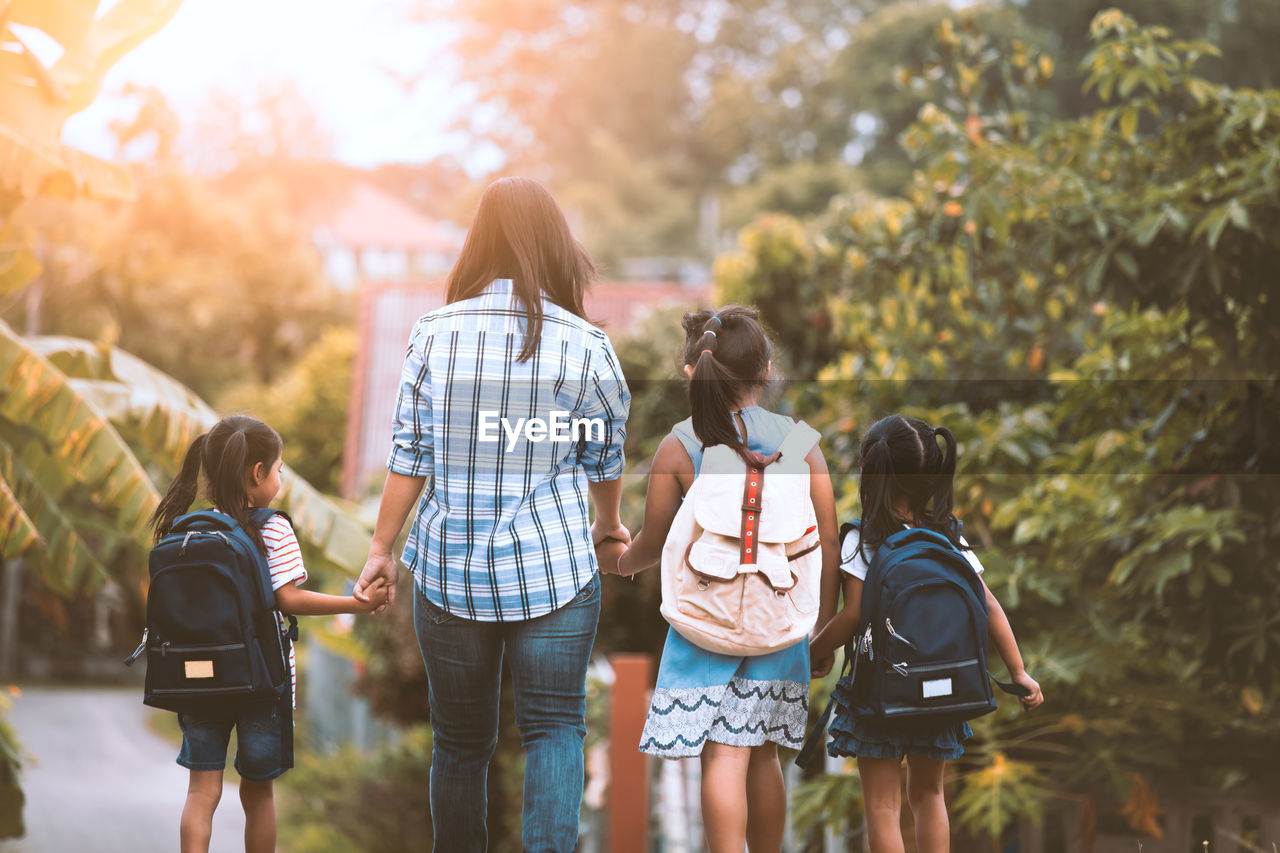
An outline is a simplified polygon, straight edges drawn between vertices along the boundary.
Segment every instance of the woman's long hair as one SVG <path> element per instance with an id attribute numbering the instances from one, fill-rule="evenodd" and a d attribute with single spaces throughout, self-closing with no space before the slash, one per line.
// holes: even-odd
<path id="1" fill-rule="evenodd" d="M 248 415 L 232 415 L 222 419 L 206 433 L 197 437 L 187 451 L 180 471 L 157 508 L 151 522 L 157 542 L 170 532 L 175 519 L 188 511 L 197 494 L 200 475 L 204 473 L 207 498 L 217 509 L 233 517 L 265 555 L 266 549 L 259 529 L 249 521 L 249 499 L 246 487 L 246 475 L 260 462 L 269 469 L 281 455 L 282 439 L 269 425 Z"/>
<path id="2" fill-rule="evenodd" d="M 736 429 L 732 413 L 740 400 L 766 383 L 766 369 L 770 361 L 771 345 L 760 324 L 758 312 L 753 308 L 731 305 L 712 311 L 708 310 L 685 314 L 681 321 L 686 335 L 684 363 L 694 368 L 687 387 L 694 432 L 705 447 L 726 444 L 752 465 L 746 445 Z"/>
<path id="3" fill-rule="evenodd" d="M 875 422 L 864 435 L 860 449 L 860 498 L 862 510 L 858 550 L 866 544 L 874 550 L 889 536 L 901 529 L 903 522 L 895 515 L 894 508 L 899 499 L 904 499 L 915 524 L 933 529 L 943 534 L 957 547 L 961 547 L 958 521 L 954 515 L 954 481 L 957 457 L 957 447 L 954 435 L 945 427 L 934 428 L 917 418 L 894 414 Z"/>
<path id="4" fill-rule="evenodd" d="M 540 339 L 543 319 L 542 296 L 585 320 L 584 297 L 589 282 L 595 278 L 596 267 L 585 248 L 573 236 L 561 209 L 547 190 L 535 181 L 521 176 L 498 179 L 486 188 L 458 259 L 448 278 L 446 299 L 449 304 L 478 296 L 494 279 L 512 279 L 515 295 L 527 317 L 524 343 L 518 360 L 524 362 L 534 355 Z"/>

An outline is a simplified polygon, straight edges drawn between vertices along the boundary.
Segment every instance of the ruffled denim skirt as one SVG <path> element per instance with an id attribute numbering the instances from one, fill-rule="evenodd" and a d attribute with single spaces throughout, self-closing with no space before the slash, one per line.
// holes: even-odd
<path id="1" fill-rule="evenodd" d="M 887 721 L 854 717 L 852 710 L 852 693 L 851 674 L 846 674 L 837 684 L 833 692 L 836 708 L 830 728 L 832 739 L 826 748 L 831 756 L 900 759 L 907 755 L 917 755 L 940 760 L 954 760 L 964 754 L 963 743 L 974 734 L 967 722 L 939 724 L 928 720 L 904 719 Z"/>

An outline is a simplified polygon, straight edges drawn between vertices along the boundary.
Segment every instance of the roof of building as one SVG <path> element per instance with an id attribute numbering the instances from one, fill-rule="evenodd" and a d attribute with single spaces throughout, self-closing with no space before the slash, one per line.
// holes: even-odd
<path id="1" fill-rule="evenodd" d="M 311 216 L 319 243 L 359 249 L 402 250 L 416 252 L 456 253 L 460 249 L 465 232 L 451 222 L 433 219 L 390 193 L 368 182 L 359 182 Z"/>

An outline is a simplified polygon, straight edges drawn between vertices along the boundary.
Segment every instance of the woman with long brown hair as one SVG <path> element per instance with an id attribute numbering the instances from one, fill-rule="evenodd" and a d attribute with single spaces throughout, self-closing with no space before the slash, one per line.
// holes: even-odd
<path id="1" fill-rule="evenodd" d="M 507 177 L 488 186 L 448 283 L 446 306 L 420 318 L 410 337 L 394 419 L 392 448 L 373 541 L 355 594 L 382 578 L 394 585 L 398 568 L 390 548 L 416 502 L 418 508 L 402 558 L 414 578 L 415 627 L 428 674 L 433 730 L 430 794 L 436 850 L 456 853 L 486 849 L 486 774 L 497 741 L 501 663 L 505 653 L 514 679 L 517 723 L 526 754 L 522 831 L 524 851 L 571 851 L 576 845 L 583 776 L 586 670 L 600 612 L 600 583 L 594 546 L 619 547 L 631 538 L 619 519 L 623 442 L 630 397 L 608 337 L 585 318 L 583 298 L 596 269 L 549 193 L 534 180 Z M 589 523 L 588 498 L 595 509 L 595 524 Z"/>

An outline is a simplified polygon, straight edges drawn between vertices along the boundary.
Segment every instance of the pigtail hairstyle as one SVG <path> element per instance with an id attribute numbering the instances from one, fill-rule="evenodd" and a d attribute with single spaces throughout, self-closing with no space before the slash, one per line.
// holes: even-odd
<path id="1" fill-rule="evenodd" d="M 156 542 L 171 530 L 174 519 L 188 510 L 197 492 L 198 471 L 202 470 L 206 481 L 206 498 L 219 510 L 233 517 L 265 555 L 266 546 L 257 527 L 249 519 L 249 498 L 245 481 L 259 463 L 270 469 L 280 456 L 282 445 L 280 437 L 271 427 L 259 420 L 245 415 L 231 415 L 221 420 L 207 433 L 197 438 L 187 452 L 182 470 L 157 509 L 152 521 Z"/>
<path id="2" fill-rule="evenodd" d="M 956 442 L 953 434 L 945 428 L 934 429 L 919 419 L 894 414 L 875 422 L 863 437 L 860 450 L 861 464 L 859 489 L 862 512 L 858 549 L 867 558 L 863 545 L 875 550 L 888 536 L 901 529 L 903 522 L 895 512 L 895 504 L 905 500 L 909 514 L 917 524 L 934 529 L 946 536 L 956 547 L 961 547 L 957 521 L 953 513 L 953 487 L 956 464 Z M 940 449 L 936 439 L 941 434 L 947 450 Z"/>
<path id="3" fill-rule="evenodd" d="M 749 452 L 734 423 L 733 413 L 741 399 L 767 382 L 766 369 L 770 360 L 771 346 L 761 326 L 756 309 L 733 305 L 714 311 L 700 311 L 684 315 L 682 323 L 686 336 L 684 363 L 693 367 L 688 390 L 694 432 L 705 447 L 723 444 L 731 448 L 752 465 Z"/>
<path id="4" fill-rule="evenodd" d="M 935 443 L 938 436 L 943 439 L 945 448 L 942 452 L 938 467 L 934 475 L 933 493 L 930 509 L 930 526 L 946 532 L 957 526 L 954 514 L 954 480 L 957 462 L 957 442 L 952 432 L 944 427 L 938 427 L 932 430 L 931 443 Z M 957 540 L 954 544 L 960 545 Z"/>
<path id="5" fill-rule="evenodd" d="M 200 473 L 208 434 L 204 433 L 195 439 L 186 452 L 178 477 L 174 479 L 158 506 L 151 521 L 154 532 L 154 539 L 156 543 L 171 531 L 174 519 L 188 511 L 198 492 Z"/>

